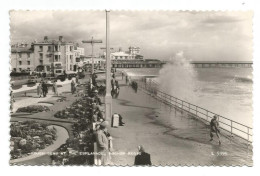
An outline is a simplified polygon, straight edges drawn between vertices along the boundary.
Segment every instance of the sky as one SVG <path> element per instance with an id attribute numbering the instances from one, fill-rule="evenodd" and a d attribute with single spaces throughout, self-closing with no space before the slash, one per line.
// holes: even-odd
<path id="1" fill-rule="evenodd" d="M 141 47 L 141 53 L 145 59 L 157 59 L 166 60 L 173 57 L 179 52 L 183 52 L 185 57 L 190 60 L 201 61 L 209 60 L 212 61 L 216 60 L 221 61 L 247 61 L 252 60 L 252 24 L 253 13 L 250 11 L 231 11 L 227 12 L 221 11 L 207 11 L 203 12 L 199 11 L 110 11 L 110 46 L 114 48 L 114 51 L 118 51 L 120 46 L 125 51 L 131 46 Z M 81 40 L 96 39 L 101 39 L 103 43 L 94 45 L 95 54 L 102 53 L 101 47 L 105 47 L 106 25 L 106 16 L 105 11 L 10 11 L 10 23 L 11 43 L 22 42 L 42 41 L 44 36 L 48 36 L 49 39 L 58 39 L 58 36 L 63 36 L 65 40 L 79 43 L 85 49 L 86 55 L 90 55 L 91 49 L 89 44 L 82 44 Z"/>

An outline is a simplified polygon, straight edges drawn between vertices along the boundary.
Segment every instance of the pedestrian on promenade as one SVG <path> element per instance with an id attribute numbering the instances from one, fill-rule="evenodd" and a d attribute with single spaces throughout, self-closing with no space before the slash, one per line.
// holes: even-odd
<path id="1" fill-rule="evenodd" d="M 124 77 L 124 72 L 122 70 L 122 81 Z"/>
<path id="2" fill-rule="evenodd" d="M 219 145 L 221 145 L 220 136 L 219 135 L 220 131 L 219 128 L 219 124 L 217 120 L 218 116 L 216 115 L 214 115 L 213 118 L 210 123 L 210 137 L 211 137 L 210 141 L 214 140 L 213 139 L 213 133 L 216 133 L 216 137 L 217 136 L 219 141 Z"/>
<path id="3" fill-rule="evenodd" d="M 46 83 L 46 82 L 43 81 L 42 86 L 43 97 L 46 97 L 48 92 L 48 87 Z"/>
<path id="4" fill-rule="evenodd" d="M 102 103 L 101 100 L 98 96 L 98 90 L 95 89 L 92 93 L 91 96 L 91 98 L 93 98 L 95 102 L 99 105 L 103 104 Z"/>
<path id="5" fill-rule="evenodd" d="M 76 82 L 78 85 L 79 81 L 79 76 L 77 74 L 76 78 Z"/>
<path id="6" fill-rule="evenodd" d="M 118 80 L 115 80 L 115 87 L 114 92 L 115 90 L 114 94 L 116 99 L 119 95 L 120 88 L 119 85 Z"/>
<path id="7" fill-rule="evenodd" d="M 97 84 L 96 80 L 97 76 L 94 70 L 94 73 L 92 75 L 92 83 L 95 87 Z"/>
<path id="8" fill-rule="evenodd" d="M 111 140 L 111 136 L 110 135 L 107 131 L 108 122 L 107 121 L 103 121 L 100 125 L 100 126 L 96 133 L 97 151 L 99 153 L 97 157 L 98 163 L 101 165 L 105 165 L 109 164 L 110 161 L 109 156 L 109 140 Z"/>
<path id="9" fill-rule="evenodd" d="M 53 86 L 53 91 L 55 95 L 58 95 L 58 93 L 56 81 L 54 81 Z"/>
<path id="10" fill-rule="evenodd" d="M 146 153 L 143 146 L 142 145 L 138 146 L 138 148 L 139 153 L 140 154 L 136 155 L 134 165 L 152 165 L 151 163 L 151 159 L 150 154 Z"/>
<path id="11" fill-rule="evenodd" d="M 71 91 L 73 95 L 74 93 L 76 88 L 75 87 L 75 83 L 73 79 L 71 82 Z"/>
<path id="12" fill-rule="evenodd" d="M 37 87 L 37 94 L 39 97 L 39 99 L 42 95 L 42 83 L 40 82 Z"/>
<path id="13" fill-rule="evenodd" d="M 115 78 L 111 79 L 111 95 L 113 98 L 114 93 L 115 83 L 115 79 L 113 79 Z"/>
<path id="14" fill-rule="evenodd" d="M 126 85 L 128 85 L 128 80 L 129 82 L 127 74 L 126 77 Z"/>

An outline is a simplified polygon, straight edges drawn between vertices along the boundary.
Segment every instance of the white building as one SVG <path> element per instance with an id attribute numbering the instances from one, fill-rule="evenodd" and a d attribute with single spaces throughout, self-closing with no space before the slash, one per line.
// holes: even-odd
<path id="1" fill-rule="evenodd" d="M 111 59 L 114 60 L 130 60 L 139 59 L 140 57 L 139 58 L 140 54 L 140 48 L 138 47 L 129 47 L 129 50 L 125 52 L 121 51 L 121 49 L 117 52 L 115 52 L 111 53 Z"/>
<path id="2" fill-rule="evenodd" d="M 134 59 L 136 58 L 132 55 L 125 52 L 119 51 L 121 52 L 117 52 L 111 53 L 111 59 L 114 60 L 129 60 Z"/>
<path id="3" fill-rule="evenodd" d="M 78 65 L 78 64 L 81 60 L 81 58 L 85 55 L 85 51 L 84 48 L 78 47 L 74 47 L 74 54 L 75 64 Z"/>

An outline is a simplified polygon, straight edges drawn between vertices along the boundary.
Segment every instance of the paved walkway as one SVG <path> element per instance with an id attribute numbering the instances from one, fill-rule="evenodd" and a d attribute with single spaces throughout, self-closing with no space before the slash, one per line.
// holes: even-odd
<path id="1" fill-rule="evenodd" d="M 157 165 L 252 165 L 252 149 L 245 144 L 242 144 L 236 141 L 231 141 L 222 136 L 222 146 L 218 146 L 218 141 L 209 142 L 209 131 L 206 125 L 193 119 L 185 117 L 185 115 L 178 111 L 162 103 L 157 101 L 152 97 L 144 93 L 139 91 L 136 93 L 129 87 L 124 85 L 125 81 L 120 81 L 121 87 L 118 99 L 113 99 L 113 113 L 118 113 L 122 115 L 126 124 L 124 127 L 114 128 L 110 128 L 109 131 L 114 139 L 113 143 L 115 152 L 121 152 L 121 154 L 115 155 L 112 156 L 112 162 L 117 165 L 134 165 L 134 152 L 137 152 L 137 146 L 141 144 L 143 145 L 147 152 L 151 154 L 152 164 Z"/>

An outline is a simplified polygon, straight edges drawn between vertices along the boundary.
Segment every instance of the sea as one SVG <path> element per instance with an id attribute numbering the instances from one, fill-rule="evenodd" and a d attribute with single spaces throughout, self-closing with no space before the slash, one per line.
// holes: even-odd
<path id="1" fill-rule="evenodd" d="M 222 116 L 243 124 L 252 128 L 253 108 L 252 106 L 253 102 L 252 98 L 253 82 L 252 68 L 195 68 L 186 64 L 170 64 L 165 66 L 162 68 L 133 68 L 123 69 L 130 77 L 134 78 L 150 76 L 155 76 L 154 81 L 158 82 L 162 90 L 171 95 L 189 102 Z"/>

